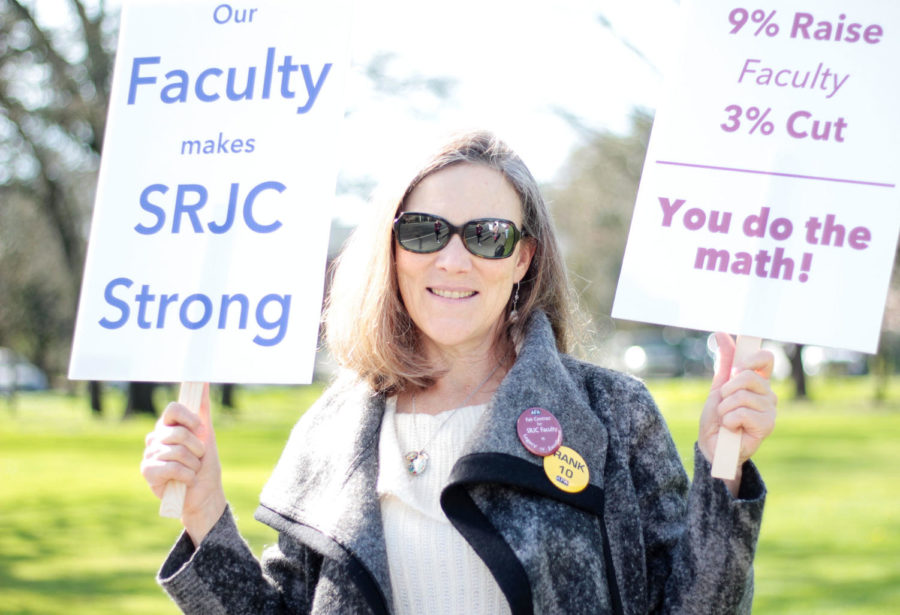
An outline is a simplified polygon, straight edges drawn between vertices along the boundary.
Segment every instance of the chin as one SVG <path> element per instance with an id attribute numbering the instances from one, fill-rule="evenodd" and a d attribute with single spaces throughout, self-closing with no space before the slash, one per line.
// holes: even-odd
<path id="1" fill-rule="evenodd" d="M 428 340 L 440 346 L 447 347 L 453 347 L 465 344 L 475 338 L 474 331 L 464 331 L 455 327 L 438 325 L 438 326 L 431 327 L 423 332 Z"/>
<path id="2" fill-rule="evenodd" d="M 473 328 L 471 320 L 467 319 L 449 319 L 433 321 L 427 328 L 421 328 L 425 338 L 435 345 L 445 348 L 460 348 L 480 345 L 487 339 L 494 339 L 497 330 L 497 326 L 484 328 Z"/>

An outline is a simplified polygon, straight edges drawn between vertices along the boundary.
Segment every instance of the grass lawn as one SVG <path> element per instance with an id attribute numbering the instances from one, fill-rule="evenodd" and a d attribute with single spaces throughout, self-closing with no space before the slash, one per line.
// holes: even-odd
<path id="1" fill-rule="evenodd" d="M 152 420 L 91 419 L 84 399 L 55 394 L 20 395 L 13 409 L 0 399 L 0 614 L 162 614 L 178 612 L 155 584 L 154 574 L 177 535 L 179 522 L 158 517 L 158 501 L 150 494 L 138 472 L 144 434 L 152 428 Z M 894 611 L 900 602 L 900 466 L 900 391 L 896 386 L 881 405 L 872 405 L 872 382 L 866 378 L 811 381 L 812 402 L 791 402 L 788 385 L 778 385 L 782 401 L 775 435 L 763 447 L 756 458 L 770 491 L 756 563 L 756 613 L 815 614 L 825 613 L 880 614 Z M 251 519 L 259 493 L 298 415 L 319 395 L 319 387 L 241 389 L 238 393 L 239 414 L 215 413 L 227 492 L 245 536 L 257 554 L 274 539 L 274 533 Z M 664 413 L 684 459 L 690 463 L 700 401 L 705 397 L 706 381 L 653 381 L 648 384 Z M 110 390 L 106 407 L 117 410 L 124 405 L 120 395 Z"/>
<path id="2" fill-rule="evenodd" d="M 775 434 L 766 442 L 754 458 L 767 484 L 768 494 L 755 565 L 756 583 L 754 613 L 803 614 L 883 614 L 896 612 L 900 603 L 900 478 L 900 390 L 895 383 L 884 404 L 872 404 L 873 383 L 868 377 L 812 381 L 812 402 L 791 402 L 789 384 L 775 388 L 781 399 Z M 671 381 L 648 383 L 665 414 L 684 460 L 688 464 L 696 432 L 696 412 L 693 401 L 703 395 L 707 383 Z"/>

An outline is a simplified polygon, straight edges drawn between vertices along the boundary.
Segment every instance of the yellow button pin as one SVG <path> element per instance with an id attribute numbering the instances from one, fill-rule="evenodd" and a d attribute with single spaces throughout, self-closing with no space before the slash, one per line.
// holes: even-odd
<path id="1" fill-rule="evenodd" d="M 544 457 L 543 462 L 545 472 L 552 484 L 561 490 L 570 493 L 577 493 L 585 489 L 589 481 L 589 471 L 585 462 L 581 455 L 569 447 L 561 446 L 554 454 Z"/>

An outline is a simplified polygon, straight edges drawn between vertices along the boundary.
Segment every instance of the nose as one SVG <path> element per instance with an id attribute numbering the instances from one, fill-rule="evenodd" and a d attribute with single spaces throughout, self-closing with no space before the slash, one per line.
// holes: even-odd
<path id="1" fill-rule="evenodd" d="M 465 247 L 462 240 L 458 234 L 453 234 L 446 246 L 437 253 L 436 267 L 449 272 L 464 272 L 471 269 L 472 261 L 472 255 Z"/>

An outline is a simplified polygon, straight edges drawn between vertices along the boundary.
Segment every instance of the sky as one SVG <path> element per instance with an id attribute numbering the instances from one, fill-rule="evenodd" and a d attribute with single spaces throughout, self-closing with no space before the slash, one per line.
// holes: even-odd
<path id="1" fill-rule="evenodd" d="M 389 2 L 357 3 L 351 41 L 352 56 L 357 69 L 379 52 L 393 53 L 390 74 L 446 77 L 456 82 L 450 98 L 442 103 L 429 96 L 414 97 L 410 102 L 374 95 L 362 72 L 355 71 L 349 86 L 350 113 L 344 125 L 347 144 L 341 173 L 345 178 L 368 172 L 377 178 L 380 171 L 372 166 L 379 147 L 397 148 L 380 157 L 386 161 L 429 147 L 452 129 L 483 128 L 499 134 L 521 155 L 539 181 L 549 184 L 559 179 L 569 154 L 583 139 L 559 113 L 561 109 L 592 129 L 626 133 L 633 108 L 655 109 L 672 23 L 678 7 L 674 0 L 610 1 L 460 0 L 441 8 L 411 0 L 393 0 Z M 351 218 L 356 201 L 350 196 L 341 204 Z M 601 24 L 600 15 L 608 20 L 610 28 Z M 639 49 L 643 59 L 627 45 Z"/>
<path id="2" fill-rule="evenodd" d="M 460 0 L 441 4 L 410 0 L 356 1 L 350 26 L 351 70 L 347 85 L 347 116 L 342 127 L 341 177 L 349 181 L 368 178 L 376 182 L 390 174 L 390 166 L 398 161 L 417 159 L 450 131 L 469 128 L 489 129 L 505 139 L 523 158 L 539 181 L 549 184 L 559 179 L 569 153 L 582 142 L 578 132 L 559 115 L 561 109 L 592 129 L 627 133 L 630 113 L 636 107 L 655 108 L 678 4 L 675 0 L 539 0 Z M 377 92 L 364 73 L 365 67 L 378 55 L 387 55 L 386 73 L 395 79 L 442 78 L 454 83 L 449 96 L 442 100 L 424 92 L 399 97 Z M 51 24 L 72 23 L 67 0 L 33 0 L 39 21 Z M 338 198 L 335 217 L 352 224 L 365 204 L 363 197 L 351 193 Z M 115 8 L 122 0 L 110 0 L 106 6 Z M 600 15 L 608 21 L 609 28 L 601 23 Z M 235 7 L 253 4 L 232 2 Z"/>
<path id="3" fill-rule="evenodd" d="M 391 135 L 401 126 L 426 138 L 456 126 L 490 128 L 510 141 L 542 181 L 553 180 L 578 136 L 554 111 L 555 107 L 576 115 L 591 128 L 627 131 L 629 114 L 634 105 L 653 107 L 662 79 L 659 65 L 664 63 L 666 31 L 678 6 L 673 0 L 613 1 L 460 0 L 435 9 L 433 4 L 404 0 L 389 2 L 357 3 L 351 48 L 357 65 L 380 51 L 395 53 L 395 72 L 447 77 L 458 82 L 450 101 L 442 105 L 425 105 L 418 113 L 395 100 L 378 101 L 369 98 L 357 118 L 352 115 L 347 119 L 352 133 Z M 601 13 L 609 20 L 614 30 L 649 57 L 649 62 L 641 59 L 597 20 Z M 349 95 L 359 106 L 365 98 L 365 85 L 354 80 Z"/>

